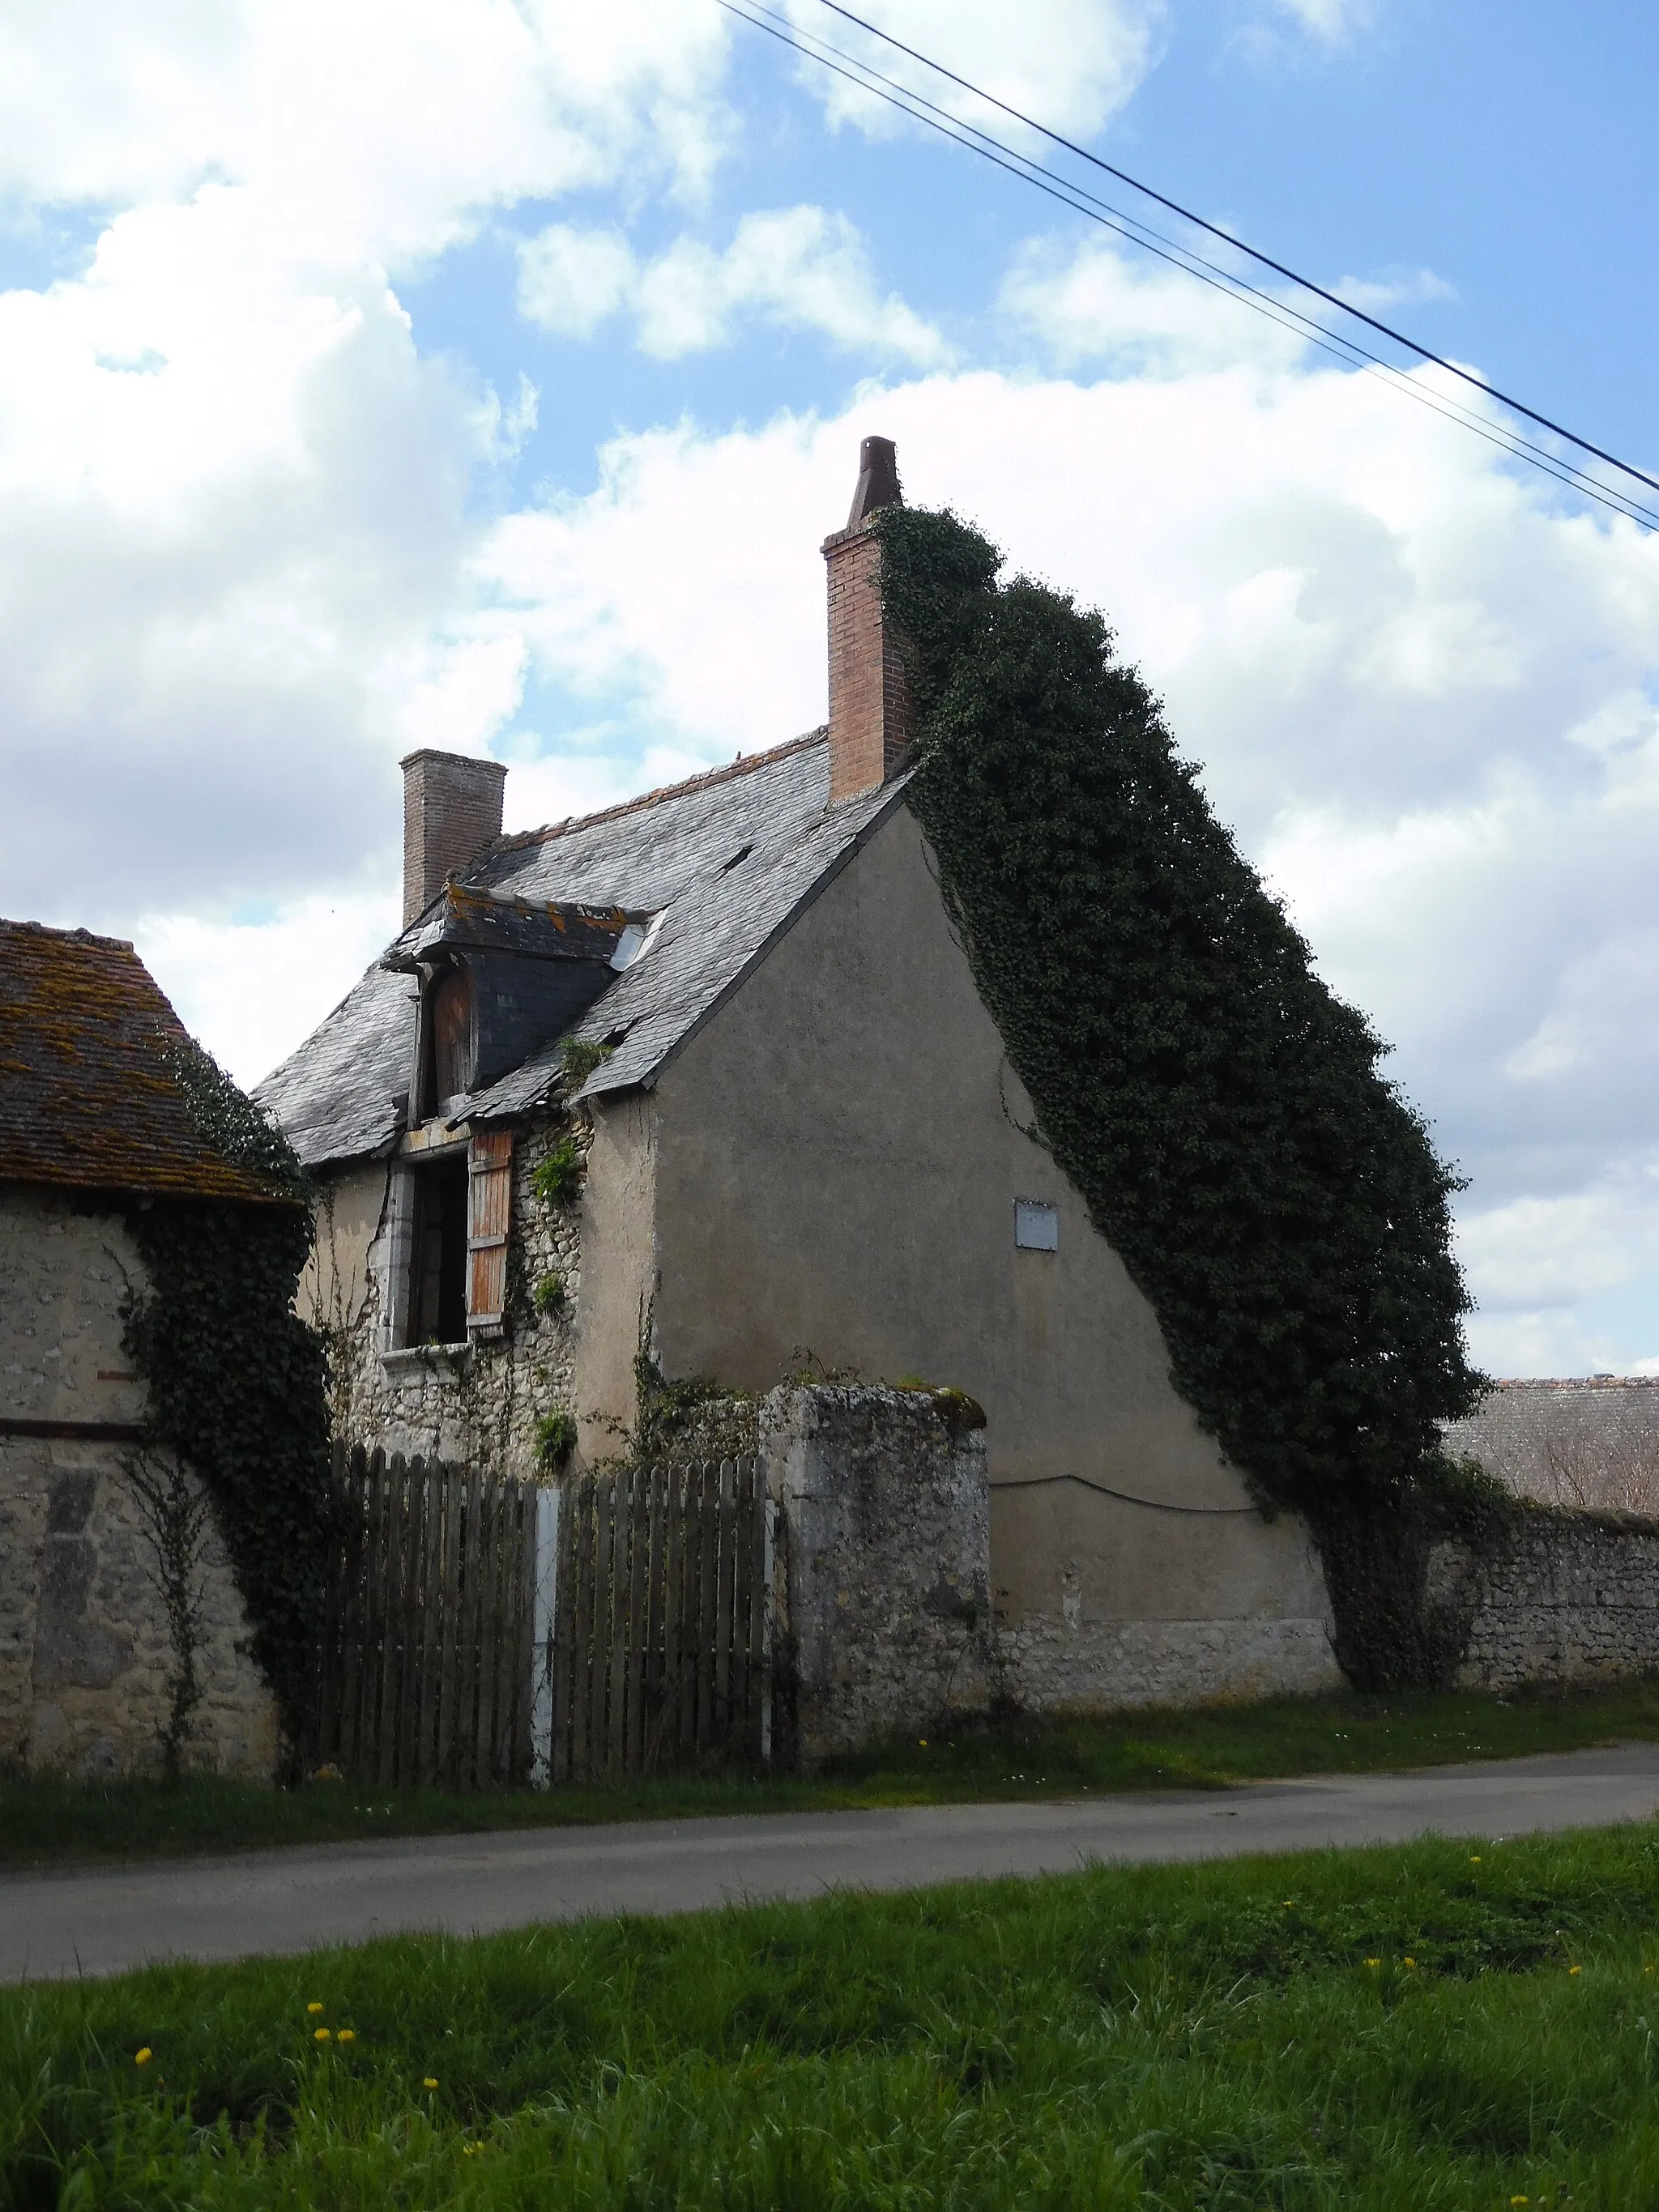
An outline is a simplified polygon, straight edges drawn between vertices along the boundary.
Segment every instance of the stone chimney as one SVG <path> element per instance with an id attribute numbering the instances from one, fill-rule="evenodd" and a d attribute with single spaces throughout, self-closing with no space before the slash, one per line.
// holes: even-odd
<path id="1" fill-rule="evenodd" d="M 404 780 L 404 817 L 403 927 L 407 928 L 438 894 L 449 874 L 462 872 L 501 830 L 506 766 L 493 761 L 422 749 L 405 757 L 400 763 Z"/>
<path id="2" fill-rule="evenodd" d="M 823 543 L 828 573 L 830 800 L 832 804 L 882 785 L 899 765 L 912 735 L 912 704 L 896 643 L 886 632 L 879 591 L 880 550 L 870 522 L 879 508 L 902 503 L 893 442 L 887 439 L 869 436 L 861 441 L 860 471 L 847 527 Z"/>

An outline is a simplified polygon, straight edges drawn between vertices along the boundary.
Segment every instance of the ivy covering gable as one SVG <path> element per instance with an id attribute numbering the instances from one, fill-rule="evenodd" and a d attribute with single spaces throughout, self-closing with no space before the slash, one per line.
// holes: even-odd
<path id="1" fill-rule="evenodd" d="M 1321 1527 L 1451 1476 L 1438 1455 L 1438 1424 L 1468 1411 L 1480 1389 L 1462 1334 L 1468 1299 L 1449 1245 L 1449 1201 L 1460 1182 L 1436 1154 L 1423 1120 L 1381 1072 L 1385 1048 L 1362 1017 L 1320 981 L 1305 943 L 1208 807 L 1193 767 L 1177 757 L 1158 700 L 1120 659 L 1102 616 L 1024 576 L 1000 584 L 998 550 L 952 514 L 894 507 L 878 514 L 884 610 L 906 648 L 918 728 L 910 799 L 937 857 L 942 891 L 986 1003 L 1036 1109 L 1039 1133 L 1158 1316 L 1177 1389 L 1265 1499 L 1300 1507 Z"/>

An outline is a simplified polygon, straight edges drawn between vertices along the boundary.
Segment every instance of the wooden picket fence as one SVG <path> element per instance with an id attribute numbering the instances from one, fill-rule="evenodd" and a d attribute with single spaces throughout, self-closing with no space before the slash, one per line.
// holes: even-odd
<path id="1" fill-rule="evenodd" d="M 552 1605 L 549 1778 L 551 1782 L 659 1772 L 728 1757 L 761 1763 L 771 1758 L 773 1510 L 763 1475 L 752 1461 L 624 1472 L 574 1482 L 560 1494 L 556 1585 Z"/>
<path id="2" fill-rule="evenodd" d="M 335 1461 L 341 1523 L 329 1586 L 319 1686 L 315 1760 L 380 1785 L 436 1784 L 456 1789 L 497 1786 L 528 1780 L 532 1760 L 532 1718 L 537 1514 L 535 1486 L 474 1473 L 441 1461 L 366 1453 L 362 1446 Z"/>
<path id="3" fill-rule="evenodd" d="M 770 1759 L 775 1507 L 752 1462 L 622 1472 L 547 1488 L 361 1447 L 335 1457 L 341 1526 L 331 1575 L 319 1671 L 313 1759 L 369 1784 L 479 1788 L 652 1773 L 731 1758 Z"/>

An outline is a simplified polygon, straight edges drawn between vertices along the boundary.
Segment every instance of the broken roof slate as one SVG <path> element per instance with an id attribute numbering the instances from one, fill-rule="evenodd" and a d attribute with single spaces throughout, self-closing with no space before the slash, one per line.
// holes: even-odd
<path id="1" fill-rule="evenodd" d="M 129 943 L 78 930 L 64 931 L 34 923 L 0 921 L 0 1181 L 153 1195 L 270 1202 L 274 1194 L 258 1178 L 223 1158 L 198 1128 L 168 1056 L 191 1042 L 170 1004 Z"/>
<path id="2" fill-rule="evenodd" d="M 647 1084 L 902 793 L 902 778 L 830 808 L 827 732 L 823 731 L 592 817 L 497 842 L 465 876 L 466 885 L 502 897 L 618 909 L 654 921 L 641 951 L 568 1034 L 597 1041 L 623 1036 L 578 1095 L 590 1097 Z M 377 964 L 313 1036 L 257 1090 L 310 1165 L 374 1152 L 394 1139 L 412 1059 L 414 1000 L 406 979 L 389 977 Z M 544 1104 L 559 1082 L 564 1037 L 451 1111 L 485 1120 L 510 1118 Z M 402 986 L 402 1000 L 383 989 L 388 981 Z"/>

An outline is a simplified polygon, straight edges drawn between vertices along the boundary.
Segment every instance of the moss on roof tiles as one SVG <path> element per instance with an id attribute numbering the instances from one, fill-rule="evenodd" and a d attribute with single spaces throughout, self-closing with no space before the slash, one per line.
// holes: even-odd
<path id="1" fill-rule="evenodd" d="M 126 941 L 24 922 L 0 921 L 0 1181 L 157 1194 L 268 1201 L 278 1195 L 252 1175 L 222 1158 L 199 1130 L 170 1060 L 191 1042 L 167 999 Z"/>

